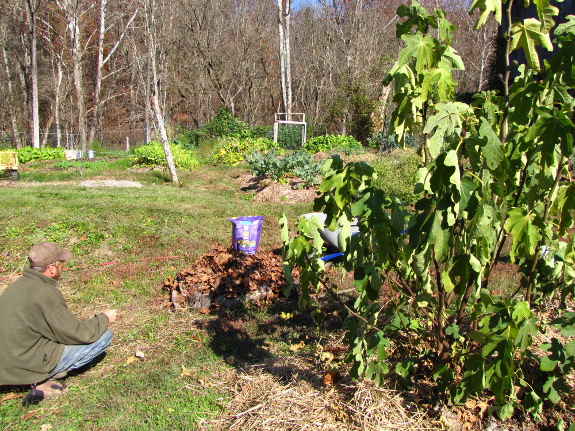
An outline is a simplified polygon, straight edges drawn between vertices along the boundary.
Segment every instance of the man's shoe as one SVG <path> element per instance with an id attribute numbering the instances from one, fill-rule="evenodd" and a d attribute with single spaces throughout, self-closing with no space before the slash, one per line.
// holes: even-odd
<path id="1" fill-rule="evenodd" d="M 45 399 L 56 397 L 62 394 L 65 388 L 63 384 L 54 380 L 47 380 L 47 381 L 37 386 L 28 393 L 24 398 L 22 402 L 22 406 L 34 405 Z"/>

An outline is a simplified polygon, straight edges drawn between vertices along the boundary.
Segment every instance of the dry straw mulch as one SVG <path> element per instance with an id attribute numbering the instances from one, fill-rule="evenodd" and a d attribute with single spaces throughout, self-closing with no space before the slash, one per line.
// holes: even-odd
<path id="1" fill-rule="evenodd" d="M 212 430 L 273 431 L 282 430 L 360 430 L 366 431 L 399 430 L 421 430 L 444 429 L 441 423 L 430 420 L 422 411 L 415 411 L 413 404 L 408 408 L 404 405 L 404 401 L 398 392 L 375 387 L 371 382 L 352 383 L 348 382 L 331 385 L 324 384 L 324 375 L 309 359 L 311 358 L 275 358 L 262 364 L 250 366 L 237 371 L 230 382 L 231 398 L 228 406 L 219 418 L 204 422 L 201 428 Z"/>

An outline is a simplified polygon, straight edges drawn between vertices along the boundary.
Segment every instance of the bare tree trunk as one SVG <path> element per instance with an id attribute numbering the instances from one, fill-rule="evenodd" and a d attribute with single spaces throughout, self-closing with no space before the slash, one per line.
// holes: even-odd
<path id="1" fill-rule="evenodd" d="M 31 122 L 32 144 L 33 148 L 40 148 L 39 104 L 38 97 L 38 79 L 37 56 L 37 34 L 36 15 L 41 1 L 30 0 L 26 0 L 26 9 L 29 32 L 30 66 L 31 94 L 32 109 L 31 116 Z"/>
<path id="2" fill-rule="evenodd" d="M 7 102 L 9 106 L 13 106 L 12 95 L 13 95 L 12 82 L 8 60 L 7 54 L 4 46 L 2 43 L 1 47 L 2 53 L 5 69 L 6 75 L 7 95 L 8 99 Z M 8 111 L 12 130 L 13 139 L 16 144 L 16 148 L 20 148 L 21 144 L 19 135 L 15 116 L 13 110 L 9 109 Z"/>
<path id="3" fill-rule="evenodd" d="M 126 34 L 127 30 L 137 14 L 137 9 L 127 23 L 124 29 L 120 34 L 114 45 L 105 58 L 104 55 L 104 42 L 107 31 L 106 22 L 106 12 L 107 0 L 100 0 L 99 13 L 99 25 L 98 50 L 96 70 L 94 83 L 93 106 L 91 119 L 89 127 L 88 138 L 88 142 L 92 142 L 95 138 L 96 130 L 98 126 L 102 103 L 101 96 L 102 81 L 104 80 L 103 73 L 104 67 L 117 50 Z"/>
<path id="4" fill-rule="evenodd" d="M 54 92 L 54 107 L 45 127 L 45 132 L 42 141 L 42 147 L 46 146 L 52 124 L 55 124 L 55 138 L 54 140 L 57 147 L 60 147 L 60 101 L 61 85 L 63 76 L 61 56 L 54 55 L 52 59 L 53 90 Z M 56 66 L 53 62 L 57 62 Z"/>
<path id="5" fill-rule="evenodd" d="M 291 76 L 291 66 L 289 40 L 289 26 L 291 10 L 291 0 L 278 0 L 278 19 L 279 41 L 280 70 L 282 94 L 284 110 L 288 120 L 291 120 L 292 107 Z"/>
<path id="6" fill-rule="evenodd" d="M 146 17 L 148 45 L 149 49 L 152 80 L 153 80 L 151 92 L 152 92 L 152 107 L 155 113 L 157 124 L 165 155 L 168 169 L 173 185 L 180 186 L 179 180 L 171 152 L 164 123 L 164 117 L 161 110 L 158 99 L 158 92 L 159 92 L 156 62 L 157 41 L 156 36 L 156 25 L 154 16 L 155 4 L 155 0 L 149 0 L 147 3 Z"/>
<path id="7" fill-rule="evenodd" d="M 84 152 L 87 150 L 85 109 L 84 96 L 82 57 L 80 34 L 79 13 L 77 10 L 69 10 L 70 3 L 66 2 L 64 9 L 67 16 L 67 26 L 70 33 L 74 85 L 76 93 L 76 102 L 78 125 L 78 132 L 81 150 Z"/>

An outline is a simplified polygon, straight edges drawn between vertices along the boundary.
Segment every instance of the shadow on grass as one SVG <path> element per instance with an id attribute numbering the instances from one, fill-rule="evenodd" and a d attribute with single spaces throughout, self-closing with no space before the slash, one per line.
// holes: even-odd
<path id="1" fill-rule="evenodd" d="M 318 369 L 309 365 L 314 363 L 317 345 L 321 338 L 343 328 L 342 319 L 338 317 L 324 319 L 321 326 L 314 322 L 309 312 L 303 312 L 298 308 L 296 296 L 288 298 L 281 298 L 272 304 L 259 308 L 254 305 L 241 305 L 233 309 L 220 309 L 215 319 L 204 321 L 200 326 L 210 334 L 210 347 L 215 354 L 225 359 L 230 364 L 241 370 L 245 367 L 260 367 L 265 372 L 285 383 L 303 379 L 317 389 L 323 386 L 323 376 L 318 373 Z M 297 353 L 290 351 L 288 347 L 296 345 L 304 346 L 297 349 Z M 326 306 L 325 311 L 330 311 Z"/>

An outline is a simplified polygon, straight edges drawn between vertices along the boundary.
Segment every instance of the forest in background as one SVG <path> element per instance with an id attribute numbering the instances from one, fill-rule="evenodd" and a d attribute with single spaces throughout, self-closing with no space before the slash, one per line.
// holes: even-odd
<path id="1" fill-rule="evenodd" d="M 283 112 L 279 53 L 278 4 L 273 0 L 130 0 L 123 2 L 100 0 L 5 0 L 0 7 L 0 98 L 0 134 L 6 145 L 13 147 L 31 145 L 35 121 L 41 145 L 76 147 L 95 141 L 118 146 L 129 136 L 134 143 L 142 142 L 145 123 L 155 128 L 150 106 L 151 97 L 156 91 L 169 131 L 179 126 L 196 128 L 208 122 L 224 106 L 233 116 L 253 125 L 272 125 L 275 112 Z M 381 131 L 390 108 L 390 89 L 382 82 L 399 53 L 401 41 L 396 38 L 397 7 L 407 1 L 393 0 L 318 0 L 313 6 L 305 5 L 291 12 L 290 41 L 293 112 L 305 112 L 308 123 L 325 132 L 351 134 L 363 140 L 371 133 Z M 453 45 L 465 62 L 466 70 L 458 72 L 459 92 L 474 92 L 486 88 L 497 30 L 495 24 L 473 32 L 474 17 L 469 16 L 467 2 L 460 0 L 422 0 L 422 4 L 431 9 L 438 7 L 448 11 L 448 19 L 458 27 Z"/>

